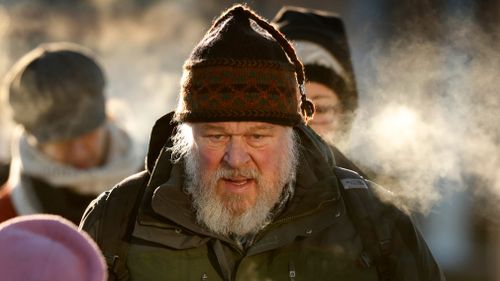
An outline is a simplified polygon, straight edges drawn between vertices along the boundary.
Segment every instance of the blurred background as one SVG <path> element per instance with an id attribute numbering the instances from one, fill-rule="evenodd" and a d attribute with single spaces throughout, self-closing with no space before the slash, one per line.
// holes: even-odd
<path id="1" fill-rule="evenodd" d="M 283 5 L 292 5 L 320 9 L 338 13 L 345 20 L 360 96 L 360 106 L 349 144 L 342 148 L 350 157 L 379 176 L 374 179 L 390 188 L 405 207 L 414 214 L 431 249 L 443 268 L 449 280 L 500 280 L 500 232 L 499 228 L 500 170 L 500 0 L 414 0 L 410 1 L 382 0 L 341 1 L 305 0 L 301 1 L 255 0 L 245 2 L 270 21 Z M 70 41 L 82 44 L 94 50 L 107 73 L 108 107 L 114 117 L 130 130 L 138 143 L 146 147 L 150 129 L 157 118 L 174 109 L 184 60 L 221 11 L 237 2 L 214 0 L 161 1 L 157 0 L 0 0 L 0 74 L 2 78 L 11 65 L 25 53 L 45 41 Z M 5 96 L 0 96 L 0 161 L 8 162 L 10 134 L 13 126 L 5 103 Z"/>

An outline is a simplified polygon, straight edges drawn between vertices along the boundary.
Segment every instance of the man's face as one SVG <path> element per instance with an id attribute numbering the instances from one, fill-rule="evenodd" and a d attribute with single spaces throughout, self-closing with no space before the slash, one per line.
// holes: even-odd
<path id="1" fill-rule="evenodd" d="M 78 137 L 66 140 L 50 141 L 52 142 L 43 143 L 39 145 L 40 150 L 46 155 L 53 160 L 73 167 L 79 169 L 88 169 L 102 165 L 105 159 L 107 147 L 107 132 L 104 126 L 102 126 L 88 133 Z"/>
<path id="2" fill-rule="evenodd" d="M 294 176 L 296 163 L 296 150 L 292 128 L 261 122 L 218 122 L 216 123 L 197 123 L 192 125 L 193 139 L 193 146 L 186 160 L 188 178 L 192 178 L 193 194 L 198 213 L 199 219 L 209 226 L 213 225 L 215 232 L 244 234 L 263 223 L 269 212 L 279 200 L 285 185 L 291 181 Z M 226 229 L 216 229 L 225 224 L 228 224 Z"/>
<path id="3" fill-rule="evenodd" d="M 322 84 L 314 82 L 308 82 L 305 86 L 308 97 L 312 100 L 316 107 L 316 111 L 313 120 L 310 121 L 309 125 L 319 134 L 323 136 L 335 134 L 335 132 L 338 128 L 341 115 L 341 108 L 340 101 L 336 93 Z"/>

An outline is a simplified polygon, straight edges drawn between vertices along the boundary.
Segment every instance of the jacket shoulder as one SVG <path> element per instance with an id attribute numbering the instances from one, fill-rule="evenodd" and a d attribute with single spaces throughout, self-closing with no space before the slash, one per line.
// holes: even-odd
<path id="1" fill-rule="evenodd" d="M 128 221 L 128 210 L 133 208 L 140 190 L 145 187 L 145 183 L 149 178 L 149 173 L 146 171 L 142 171 L 125 179 L 109 190 L 100 194 L 98 197 L 91 202 L 85 211 L 79 226 L 79 228 L 89 233 L 96 241 L 100 246 L 101 234 L 103 226 L 114 225 L 120 225 Z"/>
<path id="2" fill-rule="evenodd" d="M 440 281 L 445 280 L 443 274 L 420 233 L 407 211 L 397 207 L 395 203 L 396 198 L 391 192 L 383 187 L 365 179 L 356 172 L 344 168 L 336 167 L 335 172 L 341 183 L 344 201 L 349 214 L 362 240 L 368 259 L 368 264 L 374 262 L 380 274 L 392 276 L 392 280 L 431 280 Z"/>

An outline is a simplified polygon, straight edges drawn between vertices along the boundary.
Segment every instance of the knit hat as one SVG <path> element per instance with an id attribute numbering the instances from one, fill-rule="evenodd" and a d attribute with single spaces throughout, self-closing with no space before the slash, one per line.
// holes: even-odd
<path id="1" fill-rule="evenodd" d="M 11 70 L 7 76 L 5 85 L 14 120 L 24 126 L 25 130 L 39 142 L 43 143 L 48 141 L 74 138 L 89 132 L 100 126 L 105 120 L 105 100 L 103 91 L 105 83 L 105 76 L 89 51 L 78 45 L 67 43 L 52 43 L 41 45 L 21 58 Z"/>
<path id="2" fill-rule="evenodd" d="M 95 244 L 87 234 L 78 230 L 72 223 L 61 217 L 53 215 L 29 215 L 8 220 L 0 224 L 0 271 L 2 280 L 17 281 L 45 280 L 58 281 L 104 281 L 107 277 L 107 273 L 104 258 Z"/>
<path id="3" fill-rule="evenodd" d="M 254 12 L 245 6 L 236 5 L 225 12 L 219 17 L 195 48 L 185 63 L 179 102 L 175 117 L 177 121 L 184 122 L 256 121 L 260 121 L 290 126 L 298 125 L 303 119 L 313 117 L 314 105 L 307 99 L 303 90 L 304 77 L 302 64 L 298 60 L 292 47 L 282 34 Z M 299 109 L 299 93 L 301 102 Z"/>
<path id="4" fill-rule="evenodd" d="M 277 27 L 288 39 L 293 41 L 297 54 L 304 64 L 306 80 L 320 83 L 330 88 L 338 95 L 343 107 L 345 111 L 354 111 L 357 107 L 357 101 L 358 97 L 347 37 L 343 22 L 339 16 L 327 12 L 296 7 L 284 7 L 278 13 L 272 21 Z"/>

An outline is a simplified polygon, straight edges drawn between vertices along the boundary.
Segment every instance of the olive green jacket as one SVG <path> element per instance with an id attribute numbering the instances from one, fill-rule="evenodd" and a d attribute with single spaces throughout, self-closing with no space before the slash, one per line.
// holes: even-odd
<path id="1" fill-rule="evenodd" d="M 116 210 L 129 203 L 112 201 L 113 194 L 125 193 L 141 185 L 146 186 L 138 201 L 137 209 L 129 223 L 130 235 L 123 238 L 123 243 L 128 249 L 126 263 L 129 275 L 126 279 L 142 281 L 157 280 L 358 280 L 378 280 L 376 267 L 363 267 L 358 261 L 363 251 L 361 238 L 352 223 L 341 195 L 340 182 L 333 172 L 330 156 L 326 156 L 325 147 L 307 127 L 296 128 L 301 140 L 300 158 L 294 196 L 288 203 L 284 211 L 259 233 L 251 246 L 244 250 L 231 239 L 214 234 L 197 224 L 189 196 L 183 190 L 183 163 L 172 164 L 167 150 L 163 149 L 149 172 L 144 172 L 126 180 L 109 192 L 102 195 L 89 207 L 81 225 L 96 241 L 102 249 L 106 249 L 106 233 L 112 228 L 103 225 L 103 221 L 116 221 L 116 226 L 128 223 L 128 218 L 109 218 L 109 208 Z M 422 238 L 409 219 L 400 212 L 391 212 L 386 216 L 391 222 L 393 235 L 390 270 L 391 280 L 405 281 L 444 280 L 441 272 Z M 154 162 L 148 158 L 149 165 Z"/>

